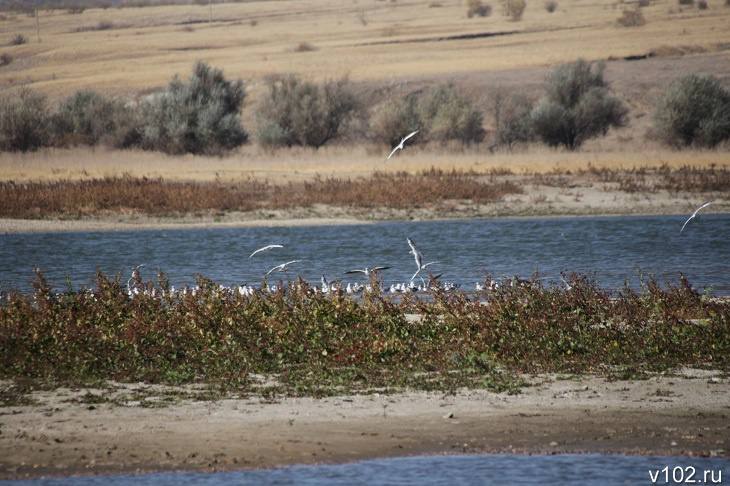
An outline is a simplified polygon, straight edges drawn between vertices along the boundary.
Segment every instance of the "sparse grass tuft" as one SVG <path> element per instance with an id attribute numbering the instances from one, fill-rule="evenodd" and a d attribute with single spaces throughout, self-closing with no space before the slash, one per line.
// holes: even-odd
<path id="1" fill-rule="evenodd" d="M 506 15 L 510 17 L 510 20 L 515 22 L 521 20 L 524 12 L 526 8 L 527 4 L 525 0 L 504 0 L 504 4 Z"/>
<path id="2" fill-rule="evenodd" d="M 0 66 L 6 66 L 12 63 L 13 59 L 12 55 L 8 53 L 4 53 L 0 54 Z"/>
<path id="3" fill-rule="evenodd" d="M 13 37 L 9 43 L 9 45 L 14 46 L 26 44 L 28 41 L 27 37 L 21 34 L 18 34 Z"/>
<path id="4" fill-rule="evenodd" d="M 621 16 L 617 19 L 617 23 L 621 26 L 626 27 L 637 27 L 645 25 L 646 21 L 644 17 L 641 9 L 638 7 L 632 10 L 624 10 Z"/>
<path id="5" fill-rule="evenodd" d="M 558 7 L 558 2 L 555 0 L 547 0 L 544 5 L 545 5 L 545 8 L 548 13 L 552 13 L 556 11 Z"/>
<path id="6" fill-rule="evenodd" d="M 307 42 L 301 42 L 295 47 L 294 51 L 297 52 L 310 52 L 315 51 L 318 49 L 316 47 L 311 44 Z"/>
<path id="7" fill-rule="evenodd" d="M 467 0 L 467 17 L 471 18 L 476 16 L 483 17 L 491 16 L 492 8 L 489 4 L 484 4 L 481 0 Z"/>
<path id="8" fill-rule="evenodd" d="M 107 20 L 103 20 L 94 25 L 83 26 L 76 28 L 75 32 L 86 32 L 101 31 L 114 29 L 125 28 L 129 26 L 125 24 L 116 24 L 113 22 Z"/>

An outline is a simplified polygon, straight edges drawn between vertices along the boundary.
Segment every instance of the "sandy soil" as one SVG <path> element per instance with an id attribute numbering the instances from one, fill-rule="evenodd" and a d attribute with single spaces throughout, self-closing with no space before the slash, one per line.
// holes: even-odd
<path id="1" fill-rule="evenodd" d="M 647 380 L 609 382 L 601 378 L 541 376 L 530 378 L 532 385 L 516 396 L 479 391 L 461 391 L 456 394 L 413 392 L 391 395 L 364 395 L 327 398 L 285 398 L 273 401 L 255 397 L 233 397 L 215 402 L 182 400 L 164 408 L 149 408 L 162 388 L 142 385 L 116 385 L 115 396 L 145 392 L 148 398 L 89 404 L 94 401 L 80 398 L 90 390 L 61 389 L 32 393 L 37 405 L 0 408 L 0 478 L 172 470 L 221 470 L 268 467 L 297 463 L 331 463 L 378 457 L 426 454 L 498 452 L 529 453 L 603 452 L 608 453 L 730 456 L 730 378 L 721 372 L 686 370 L 679 374 L 653 377 Z"/>
<path id="2" fill-rule="evenodd" d="M 200 217 L 191 216 L 162 218 L 139 215 L 117 215 L 101 218 L 74 220 L 42 220 L 0 219 L 0 234 L 28 232 L 89 231 L 119 231 L 141 229 L 161 229 L 272 226 L 351 224 L 388 220 L 428 220 L 454 218 L 497 217 L 524 217 L 651 214 L 689 215 L 702 201 L 715 201 L 702 214 L 730 212 L 730 193 L 671 193 L 667 191 L 648 193 L 629 193 L 616 190 L 606 183 L 582 183 L 574 181 L 560 186 L 532 184 L 528 177 L 514 176 L 518 184 L 522 184 L 525 193 L 507 196 L 503 201 L 486 204 L 475 204 L 468 201 L 451 201 L 430 207 L 416 207 L 405 209 L 377 208 L 349 208 L 322 206 L 284 210 L 260 210 L 253 212 L 231 212 L 220 215 Z"/>

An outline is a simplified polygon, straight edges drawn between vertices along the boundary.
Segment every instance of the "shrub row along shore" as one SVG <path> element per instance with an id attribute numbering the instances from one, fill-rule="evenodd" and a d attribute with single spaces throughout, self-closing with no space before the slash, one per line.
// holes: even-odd
<path id="1" fill-rule="evenodd" d="M 629 113 L 627 105 L 611 93 L 604 75 L 604 64 L 579 61 L 555 67 L 545 80 L 544 95 L 538 100 L 496 89 L 492 94 L 493 133 L 486 135 L 484 111 L 449 83 L 401 96 L 384 95 L 373 107 L 356 95 L 350 82 L 344 79 L 319 84 L 303 80 L 293 75 L 283 75 L 269 79 L 267 93 L 255 106 L 255 131 L 257 143 L 266 147 L 308 146 L 317 148 L 339 139 L 374 142 L 393 146 L 406 134 L 418 129 L 418 143 L 488 143 L 490 150 L 499 147 L 509 150 L 518 145 L 539 141 L 549 146 L 577 150 L 587 140 L 604 135 L 612 128 L 626 125 Z M 222 154 L 248 142 L 250 133 L 242 126 L 241 114 L 246 94 L 243 81 L 227 81 L 222 71 L 198 61 L 188 81 L 175 77 L 165 90 L 134 101 L 108 98 L 89 90 L 79 91 L 52 109 L 42 94 L 26 89 L 0 98 L 0 151 L 30 151 L 49 146 L 59 147 L 103 144 L 118 148 L 138 148 L 174 154 Z M 730 93 L 714 77 L 692 74 L 676 79 L 656 102 L 651 135 L 673 147 L 715 147 L 730 140 Z"/>
<path id="2" fill-rule="evenodd" d="M 171 292 L 164 274 L 158 275 L 158 282 L 137 283 L 148 291 L 130 298 L 121 282 L 99 273 L 95 289 L 55 293 L 39 272 L 31 294 L 7 293 L 0 304 L 0 378 L 86 384 L 107 380 L 176 384 L 206 382 L 222 389 L 319 396 L 330 394 L 404 389 L 445 390 L 468 387 L 517 392 L 522 384 L 520 373 L 560 372 L 573 373 L 592 372 L 619 379 L 684 366 L 730 369 L 730 302 L 698 294 L 685 279 L 663 287 L 650 280 L 640 294 L 627 288 L 610 293 L 582 275 L 566 275 L 571 288 L 545 287 L 537 280 L 474 294 L 433 290 L 424 299 L 408 294 L 398 301 L 381 294 L 374 279 L 373 290 L 356 299 L 339 292 L 319 294 L 300 279 L 273 292 L 256 291 L 249 296 L 224 289 L 200 276 L 196 293 Z M 272 379 L 264 385 L 254 377 L 264 375 Z"/>
<path id="3" fill-rule="evenodd" d="M 360 209 L 435 209 L 454 201 L 465 201 L 475 205 L 499 202 L 507 195 L 522 194 L 526 185 L 568 187 L 579 178 L 590 184 L 605 184 L 625 193 L 668 191 L 674 193 L 730 192 L 730 167 L 697 168 L 688 166 L 675 169 L 663 166 L 655 169 L 616 170 L 593 168 L 568 174 L 560 173 L 515 176 L 512 172 L 501 170 L 482 174 L 474 172 L 444 171 L 433 168 L 416 174 L 375 172 L 372 176 L 351 179 L 317 177 L 309 181 L 278 185 L 255 179 L 235 183 L 213 182 L 182 182 L 157 179 L 125 177 L 51 182 L 0 182 L 0 217 L 22 219 L 102 217 L 109 215 L 130 214 L 169 217 L 217 213 L 283 209 L 311 208 L 316 205 Z"/>

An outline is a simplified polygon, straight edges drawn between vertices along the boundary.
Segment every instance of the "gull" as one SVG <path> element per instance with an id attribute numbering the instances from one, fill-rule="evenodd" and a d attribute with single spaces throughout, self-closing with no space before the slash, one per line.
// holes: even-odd
<path id="1" fill-rule="evenodd" d="M 283 248 L 283 245 L 275 244 L 271 244 L 258 249 L 253 252 L 249 257 L 250 258 L 251 258 L 258 253 L 270 250 L 270 249 L 279 248 Z"/>
<path id="2" fill-rule="evenodd" d="M 415 243 L 409 238 L 407 238 L 407 242 L 411 249 L 411 252 L 414 256 L 415 261 L 417 265 L 417 270 L 411 278 L 411 281 L 423 270 L 429 266 L 440 262 L 433 261 L 423 264 L 423 256 L 420 251 L 416 248 Z"/>
<path id="3" fill-rule="evenodd" d="M 419 130 L 415 130 L 406 136 L 402 138 L 399 144 L 392 150 L 387 158 L 387 160 L 388 160 L 393 156 L 398 149 L 403 150 L 404 148 L 404 142 L 405 142 L 419 132 Z"/>
<path id="4" fill-rule="evenodd" d="M 275 271 L 282 272 L 286 272 L 289 266 L 296 263 L 303 261 L 301 260 L 293 260 L 276 266 L 270 269 L 265 275 L 265 277 L 266 277 Z"/>
<path id="5" fill-rule="evenodd" d="M 391 268 L 392 267 L 386 266 L 377 266 L 370 268 L 366 267 L 363 269 L 355 269 L 345 272 L 345 274 L 349 274 L 362 273 L 366 276 L 370 276 L 371 274 L 372 273 Z"/>
<path id="6" fill-rule="evenodd" d="M 682 227 L 680 231 L 680 235 L 681 234 L 685 227 L 692 219 L 696 217 L 700 210 L 712 204 L 712 201 L 708 201 L 703 204 L 695 210 L 692 214 L 685 222 Z"/>
<path id="7" fill-rule="evenodd" d="M 140 273 L 139 269 L 145 266 L 145 264 L 139 264 L 132 269 L 132 273 L 130 278 L 129 278 L 127 282 L 127 286 L 128 292 L 131 291 L 131 282 L 133 281 L 135 282 L 135 286 L 136 288 L 136 284 L 140 279 Z"/>

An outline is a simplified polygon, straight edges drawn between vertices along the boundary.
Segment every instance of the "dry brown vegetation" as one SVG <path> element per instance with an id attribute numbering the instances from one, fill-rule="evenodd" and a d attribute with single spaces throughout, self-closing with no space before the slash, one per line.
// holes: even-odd
<path id="1" fill-rule="evenodd" d="M 579 178 L 584 182 L 608 183 L 620 191 L 630 193 L 655 193 L 661 190 L 673 193 L 709 193 L 713 192 L 730 193 L 730 168 L 713 166 L 705 168 L 686 166 L 673 169 L 666 165 L 654 168 L 646 167 L 627 169 L 613 169 L 594 167 L 578 170 L 573 173 L 561 173 L 556 171 L 551 174 L 537 174 L 533 176 L 533 183 L 549 186 L 560 187 L 568 187 Z"/>
<path id="2" fill-rule="evenodd" d="M 617 191 L 630 194 L 666 192 L 685 195 L 730 194 L 730 169 L 726 167 L 699 168 L 687 166 L 673 169 L 668 166 L 623 170 L 591 167 L 574 171 L 516 175 L 507 169 L 492 170 L 488 172 L 430 170 L 412 174 L 405 172 L 386 173 L 378 172 L 366 177 L 346 178 L 316 176 L 308 180 L 276 184 L 263 179 L 249 179 L 234 183 L 217 181 L 203 182 L 170 181 L 159 178 L 111 177 L 81 180 L 64 180 L 53 182 L 0 182 L 0 217 L 28 219 L 101 217 L 114 215 L 185 216 L 222 215 L 229 212 L 249 212 L 259 210 L 290 210 L 319 206 L 374 210 L 432 209 L 440 216 L 458 215 L 449 213 L 446 204 L 460 202 L 475 206 L 503 201 L 505 197 L 522 194 L 528 185 L 532 204 L 548 203 L 546 194 L 534 191 L 536 186 L 553 187 L 568 191 L 577 187 L 595 187 L 597 191 Z"/>
<path id="3" fill-rule="evenodd" d="M 160 179 L 117 177 L 79 181 L 63 181 L 48 183 L 0 183 L 0 216 L 12 218 L 80 217 L 110 214 L 141 213 L 149 215 L 190 214 L 204 212 L 249 211 L 262 208 L 273 209 L 308 207 L 317 204 L 345 207 L 372 208 L 376 207 L 405 208 L 436 204 L 446 200 L 468 200 L 481 203 L 498 200 L 507 194 L 522 192 L 517 185 L 508 181 L 483 180 L 474 173 L 449 172 L 434 169 L 415 175 L 404 173 L 389 174 L 375 173 L 372 177 L 355 179 L 319 178 L 305 182 L 274 185 L 264 181 L 250 180 L 234 184 L 218 182 L 200 183 L 167 181 Z"/>

